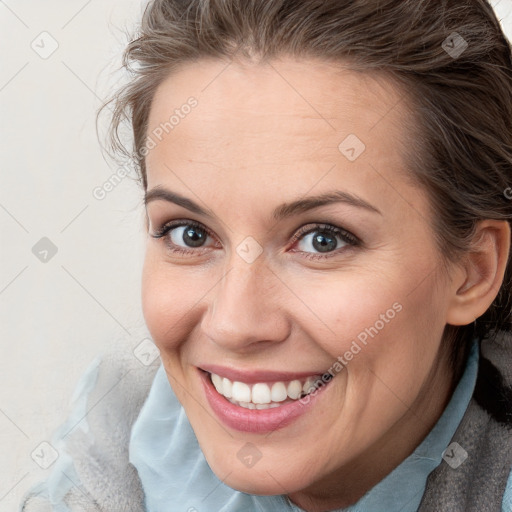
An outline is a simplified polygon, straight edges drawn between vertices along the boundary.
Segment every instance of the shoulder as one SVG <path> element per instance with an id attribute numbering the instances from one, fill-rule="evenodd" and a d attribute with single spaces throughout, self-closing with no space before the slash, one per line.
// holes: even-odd
<path id="1" fill-rule="evenodd" d="M 428 511 L 441 509 L 455 511 L 492 511 L 512 512 L 512 507 L 510 502 L 512 481 L 510 476 L 512 463 L 512 336 L 510 332 L 498 331 L 497 335 L 491 335 L 481 340 L 478 374 L 470 403 L 449 445 L 454 445 L 459 451 L 462 458 L 456 469 L 445 460 L 429 475 L 420 510 Z"/>
<path id="2" fill-rule="evenodd" d="M 493 339 L 493 343 L 482 343 L 482 364 L 480 369 L 478 385 L 475 391 L 475 399 L 479 404 L 505 431 L 505 437 L 509 440 L 508 445 L 512 444 L 512 335 L 504 334 Z M 512 512 L 512 460 L 508 460 L 508 477 L 502 503 L 502 512 Z M 507 451 L 507 443 L 502 443 L 501 448 Z M 509 447 L 508 451 L 512 451 Z"/>
<path id="3" fill-rule="evenodd" d="M 78 382 L 71 403 L 71 411 L 66 421 L 54 434 L 50 443 L 59 455 L 47 480 L 32 488 L 23 499 L 20 512 L 43 512 L 56 506 L 62 511 L 91 511 L 124 510 L 128 512 L 140 510 L 143 494 L 136 471 L 129 462 L 128 450 L 131 427 L 137 417 L 149 391 L 161 360 L 148 339 L 133 350 L 125 344 L 119 343 L 95 359 L 89 366 Z"/>

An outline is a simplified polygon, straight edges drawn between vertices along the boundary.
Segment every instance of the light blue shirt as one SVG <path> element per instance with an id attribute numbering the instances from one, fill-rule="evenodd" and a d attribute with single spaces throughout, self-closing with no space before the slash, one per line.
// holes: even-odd
<path id="1" fill-rule="evenodd" d="M 132 429 L 130 448 L 130 461 L 137 469 L 146 497 L 147 512 L 169 512 L 177 509 L 190 512 L 233 512 L 248 511 L 271 512 L 297 512 L 302 511 L 285 496 L 255 496 L 236 491 L 222 483 L 209 468 L 185 413 L 170 387 L 164 368 L 160 365 L 147 399 Z M 416 512 L 423 496 L 428 475 L 442 462 L 442 456 L 464 415 L 475 387 L 479 359 L 478 344 L 475 340 L 472 346 L 465 371 L 447 407 L 430 433 L 409 457 L 355 504 L 343 510 L 343 512 L 388 512 L 392 510 L 404 512 Z M 503 512 L 512 511 L 512 477 L 503 501 Z"/>

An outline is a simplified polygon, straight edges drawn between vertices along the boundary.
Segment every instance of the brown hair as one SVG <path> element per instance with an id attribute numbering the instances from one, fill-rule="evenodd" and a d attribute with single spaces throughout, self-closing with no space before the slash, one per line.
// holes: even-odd
<path id="1" fill-rule="evenodd" d="M 204 58 L 232 59 L 237 56 L 264 61 L 284 54 L 299 57 L 313 57 L 346 63 L 359 70 L 383 73 L 402 84 L 411 100 L 419 134 L 411 142 L 411 175 L 424 186 L 430 197 L 441 254 L 452 262 L 469 248 L 477 221 L 484 219 L 512 220 L 512 203 L 505 192 L 512 183 L 512 65 L 511 48 L 489 3 L 485 0 L 153 0 L 146 8 L 137 37 L 125 49 L 123 64 L 133 79 L 104 106 L 113 107 L 108 141 L 110 152 L 130 157 L 135 161 L 143 187 L 148 187 L 143 149 L 147 133 L 147 122 L 153 96 L 158 85 L 181 64 Z M 464 360 L 468 336 L 485 334 L 500 329 L 511 330 L 510 298 L 512 290 L 512 275 L 509 263 L 500 292 L 489 310 L 471 326 L 446 327 L 445 338 L 450 340 L 452 364 L 457 375 Z M 133 147 L 129 149 L 122 143 L 119 129 L 127 121 L 133 131 Z"/>

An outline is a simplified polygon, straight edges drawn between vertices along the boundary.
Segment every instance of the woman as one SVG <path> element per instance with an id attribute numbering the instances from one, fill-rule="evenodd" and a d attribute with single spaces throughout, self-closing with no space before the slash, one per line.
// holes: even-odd
<path id="1" fill-rule="evenodd" d="M 115 354 L 93 365 L 81 384 L 74 415 L 58 437 L 61 455 L 50 480 L 30 493 L 23 510 L 46 510 L 50 502 L 59 510 L 236 511 L 491 511 L 512 511 L 512 384 L 510 302 L 511 281 L 510 244 L 512 161 L 512 50 L 486 0 L 360 0 L 356 1 L 154 0 L 145 11 L 139 36 L 126 48 L 125 65 L 134 76 L 113 101 L 112 147 L 132 155 L 140 169 L 148 231 L 142 302 L 146 323 L 160 353 L 161 365 L 143 366 L 136 358 Z M 124 120 L 132 124 L 134 145 L 129 151 L 117 135 Z"/>

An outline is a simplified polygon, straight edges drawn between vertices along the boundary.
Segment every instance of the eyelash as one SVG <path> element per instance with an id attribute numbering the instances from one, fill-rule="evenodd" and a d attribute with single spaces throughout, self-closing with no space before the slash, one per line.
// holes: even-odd
<path id="1" fill-rule="evenodd" d="M 348 246 L 355 247 L 361 244 L 360 240 L 355 236 L 347 231 L 329 224 L 319 223 L 314 224 L 308 224 L 300 228 L 292 237 L 292 244 L 296 243 L 309 234 L 316 231 L 321 231 L 334 236 L 339 236 Z M 156 239 L 164 238 L 173 228 L 185 226 L 189 227 L 198 228 L 212 238 L 216 237 L 210 230 L 200 223 L 193 221 L 178 220 L 167 223 L 160 227 L 156 232 L 150 235 Z M 303 251 L 292 251 L 295 252 L 301 252 L 308 259 L 316 260 L 321 259 L 325 259 L 337 255 L 342 248 L 325 254 L 315 253 L 311 253 Z M 166 246 L 175 254 L 185 255 L 199 252 L 203 248 L 192 249 L 188 249 L 178 246 L 172 247 L 166 241 Z"/>

